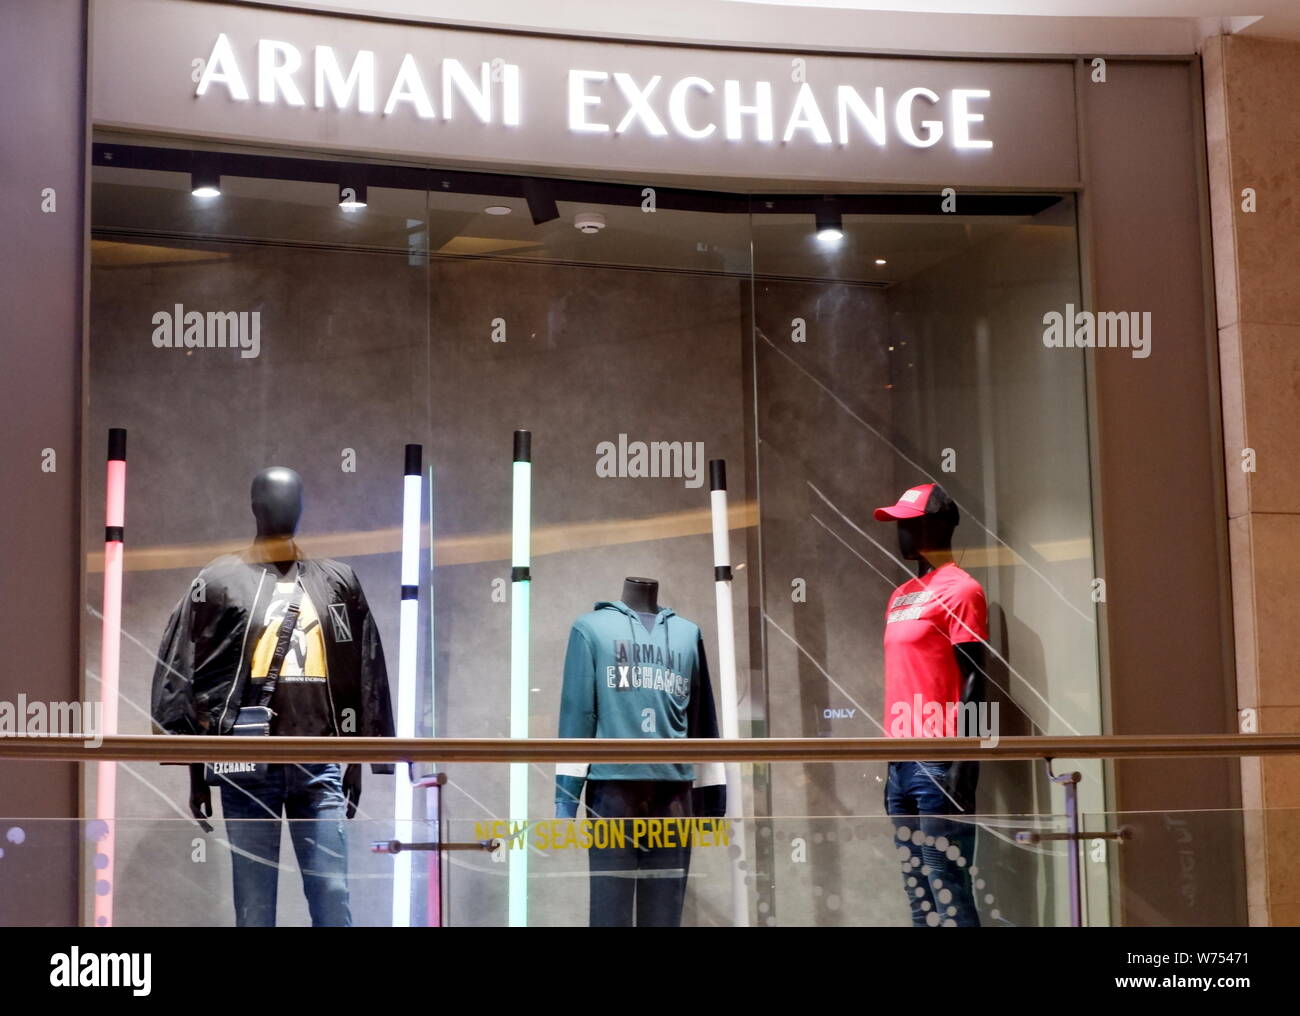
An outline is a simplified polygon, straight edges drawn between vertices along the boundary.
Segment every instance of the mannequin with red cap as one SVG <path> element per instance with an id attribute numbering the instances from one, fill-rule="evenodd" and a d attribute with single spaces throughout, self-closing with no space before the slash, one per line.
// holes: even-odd
<path id="1" fill-rule="evenodd" d="M 916 562 L 918 576 L 900 585 L 889 597 L 885 619 L 884 648 L 886 734 L 895 737 L 939 737 L 974 736 L 976 729 L 970 718 L 983 693 L 984 647 L 987 642 L 987 607 L 982 586 L 953 560 L 952 537 L 960 516 L 956 505 L 939 484 L 927 483 L 906 490 L 894 505 L 874 510 L 876 521 L 896 521 L 901 557 Z M 903 864 L 903 880 L 914 926 L 979 926 L 979 919 L 969 878 L 974 850 L 974 825 L 957 817 L 974 814 L 978 762 L 891 762 L 884 801 L 899 843 L 909 853 Z"/>

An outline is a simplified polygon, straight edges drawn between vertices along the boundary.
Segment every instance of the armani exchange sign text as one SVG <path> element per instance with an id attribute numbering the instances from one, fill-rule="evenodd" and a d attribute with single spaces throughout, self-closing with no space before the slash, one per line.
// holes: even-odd
<path id="1" fill-rule="evenodd" d="M 945 143 L 955 149 L 993 149 L 983 129 L 989 89 L 953 88 L 939 92 L 920 83 L 892 92 L 870 82 L 800 82 L 796 90 L 778 100 L 771 80 L 710 79 L 689 74 L 669 81 L 659 74 L 635 76 L 616 69 L 568 69 L 565 114 L 569 130 L 578 134 L 616 136 L 634 130 L 650 137 L 710 141 L 885 147 L 895 142 L 921 149 Z M 369 49 L 343 53 L 331 46 L 300 47 L 289 42 L 263 38 L 247 43 L 219 33 L 197 77 L 196 97 L 334 111 L 439 122 L 468 117 L 487 128 L 519 127 L 526 115 L 527 79 L 521 66 L 498 59 L 473 65 L 451 58 L 422 61 L 409 51 L 391 65 L 383 65 Z"/>

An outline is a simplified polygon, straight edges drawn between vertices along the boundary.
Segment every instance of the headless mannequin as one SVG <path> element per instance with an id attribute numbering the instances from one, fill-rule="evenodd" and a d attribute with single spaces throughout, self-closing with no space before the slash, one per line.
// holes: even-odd
<path id="1" fill-rule="evenodd" d="M 290 468 L 274 466 L 258 471 L 252 483 L 250 495 L 251 508 L 257 527 L 257 534 L 249 554 L 251 560 L 273 569 L 284 579 L 293 570 L 297 557 L 297 550 L 293 540 L 303 509 L 303 483 L 299 474 Z M 203 764 L 190 765 L 190 811 L 205 832 L 212 832 L 212 827 L 204 820 L 212 816 L 211 789 L 203 780 Z M 344 768 L 343 784 L 346 797 L 348 818 L 354 817 L 361 790 L 361 765 L 350 765 Z"/>
<path id="2" fill-rule="evenodd" d="M 644 873 L 640 868 L 683 869 L 689 865 L 689 852 L 668 850 L 669 861 L 662 860 L 664 848 L 655 848 L 662 859 L 656 863 L 642 862 L 623 856 L 597 870 L 594 855 L 592 862 L 592 924 L 604 928 L 612 920 L 614 926 L 646 923 L 657 926 L 676 926 L 680 924 L 682 900 L 685 889 L 685 877 L 653 879 L 643 882 Z M 605 793 L 613 794 L 618 816 L 645 816 L 663 820 L 669 817 L 678 818 L 691 815 L 689 784 L 640 780 L 626 781 L 616 780 L 603 785 L 617 790 L 594 791 L 595 782 L 589 783 L 587 803 L 590 815 L 595 792 L 598 810 L 607 816 Z M 655 627 L 660 610 L 657 580 L 641 577 L 626 577 L 621 598 L 623 604 L 637 614 L 647 634 Z M 687 786 L 684 812 L 679 805 L 665 805 L 664 791 L 656 788 L 671 788 L 675 786 Z M 620 876 L 611 880 L 620 886 L 637 885 L 637 889 L 625 896 L 619 891 L 615 902 L 607 885 L 597 889 L 597 880 L 609 884 L 611 871 Z M 672 889 L 676 885 L 676 903 L 672 902 Z M 602 895 L 603 903 L 597 903 L 598 890 Z"/>
<path id="3" fill-rule="evenodd" d="M 638 577 L 626 577 L 622 594 L 622 602 L 639 615 L 645 628 L 649 631 L 653 626 L 660 609 L 657 598 L 659 585 L 657 580 Z"/>
<path id="4" fill-rule="evenodd" d="M 287 576 L 297 557 L 293 539 L 303 509 L 303 486 L 301 478 L 294 470 L 283 467 L 270 467 L 259 472 L 253 480 L 250 497 L 251 507 L 257 526 L 257 534 L 253 547 L 253 559 L 271 566 L 282 576 Z"/>
<path id="5" fill-rule="evenodd" d="M 910 519 L 902 519 L 897 522 L 900 553 L 904 559 L 916 562 L 918 578 L 931 571 L 953 561 L 952 538 L 956 523 L 946 516 L 934 514 Z M 953 648 L 958 669 L 962 679 L 962 704 L 982 702 L 984 697 L 983 679 L 985 647 L 979 640 L 955 644 Z"/>

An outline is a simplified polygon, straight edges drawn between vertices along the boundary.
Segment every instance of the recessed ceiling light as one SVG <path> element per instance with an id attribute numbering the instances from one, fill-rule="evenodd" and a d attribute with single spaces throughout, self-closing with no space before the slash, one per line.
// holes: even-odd
<path id="1" fill-rule="evenodd" d="M 510 207 L 502 205 L 493 205 L 483 208 L 486 214 L 499 216 L 511 214 L 512 210 Z"/>
<path id="2" fill-rule="evenodd" d="M 842 240 L 844 234 L 841 229 L 829 228 L 819 229 L 816 235 L 819 241 L 825 244 L 835 244 Z"/>
<path id="3" fill-rule="evenodd" d="M 883 266 L 887 264 L 887 260 L 882 258 L 878 258 L 873 262 L 878 266 Z"/>

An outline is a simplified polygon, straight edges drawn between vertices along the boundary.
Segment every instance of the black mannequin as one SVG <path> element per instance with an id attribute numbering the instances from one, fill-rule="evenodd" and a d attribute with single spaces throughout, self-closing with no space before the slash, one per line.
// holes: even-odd
<path id="1" fill-rule="evenodd" d="M 987 608 L 983 588 L 954 560 L 952 536 L 960 520 L 960 509 L 938 483 L 928 483 L 911 486 L 894 505 L 874 509 L 876 521 L 895 520 L 901 558 L 916 562 L 916 577 L 900 585 L 889 598 L 884 631 L 886 708 L 896 719 L 904 718 L 924 700 L 923 714 L 937 704 L 942 710 L 943 724 L 925 733 L 912 712 L 912 736 L 971 737 L 984 734 L 985 720 L 982 712 L 984 647 L 987 636 Z M 912 927 L 980 926 L 969 862 L 975 855 L 976 828 L 969 817 L 976 813 L 979 763 L 973 760 L 889 762 L 884 803 L 898 841 L 904 841 L 904 884 Z M 891 736 L 909 736 L 906 723 L 891 727 Z M 950 650 L 957 673 L 949 670 L 942 653 Z"/>
<path id="2" fill-rule="evenodd" d="M 297 554 L 293 540 L 303 509 L 303 483 L 299 473 L 286 467 L 274 466 L 258 471 L 253 480 L 250 493 L 251 509 L 257 525 L 257 534 L 250 555 L 252 560 L 271 566 L 283 577 L 293 568 Z M 212 816 L 211 789 L 203 780 L 203 763 L 190 765 L 190 811 L 205 832 L 212 832 L 212 827 L 204 820 Z M 349 765 L 344 768 L 343 782 L 348 818 L 354 817 L 361 792 L 362 766 Z"/>
<path id="3" fill-rule="evenodd" d="M 638 614 L 647 630 L 653 627 L 660 609 L 657 598 L 659 584 L 657 580 L 639 577 L 626 577 L 622 594 L 622 602 Z"/>
<path id="4" fill-rule="evenodd" d="M 918 578 L 934 569 L 954 560 L 952 549 L 952 537 L 957 522 L 953 516 L 943 513 L 926 515 L 897 521 L 900 553 L 904 560 L 916 561 Z M 978 641 L 956 643 L 953 648 L 963 683 L 962 703 L 977 703 L 984 700 L 983 678 L 985 655 L 984 644 Z"/>

